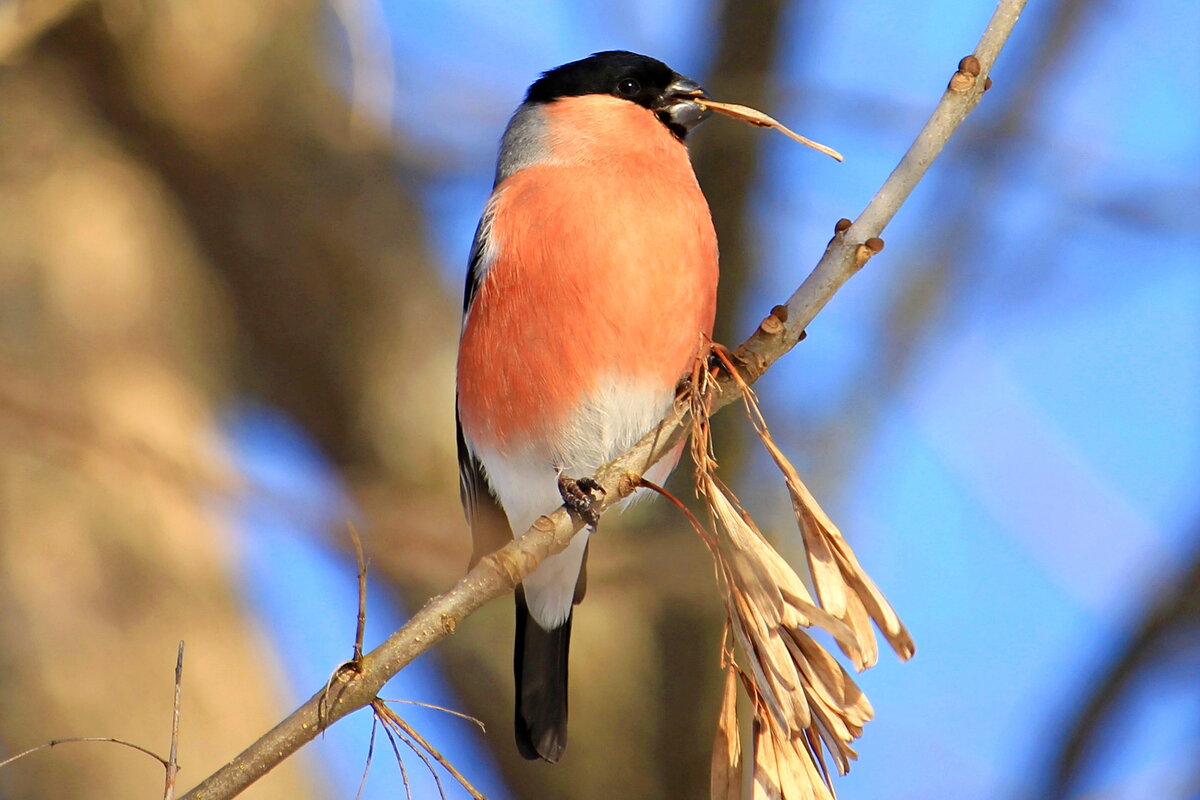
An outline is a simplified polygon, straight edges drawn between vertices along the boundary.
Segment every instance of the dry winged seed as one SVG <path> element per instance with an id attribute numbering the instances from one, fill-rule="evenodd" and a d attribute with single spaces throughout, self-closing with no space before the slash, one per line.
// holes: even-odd
<path id="1" fill-rule="evenodd" d="M 829 156 L 840 162 L 844 160 L 841 154 L 829 147 L 807 138 L 792 131 L 781 123 L 757 109 L 746 106 L 715 101 L 705 98 L 696 98 L 695 102 L 720 114 L 746 122 L 757 127 L 772 128 L 780 131 L 794 140 Z"/>
<path id="2" fill-rule="evenodd" d="M 737 715 L 737 675 L 731 666 L 727 671 L 726 682 L 714 745 L 711 772 L 711 800 L 741 800 L 741 779 L 740 774 L 741 762 L 739 733 Z"/>
<path id="3" fill-rule="evenodd" d="M 752 787 L 754 800 L 778 800 L 783 797 L 777 779 L 778 769 L 774 749 L 774 742 L 769 729 L 769 716 L 756 713 L 753 728 L 753 740 L 754 770 Z"/>

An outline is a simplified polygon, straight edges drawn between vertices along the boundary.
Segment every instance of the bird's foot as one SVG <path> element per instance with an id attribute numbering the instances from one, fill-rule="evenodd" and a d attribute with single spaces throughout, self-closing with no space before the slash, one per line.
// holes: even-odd
<path id="1" fill-rule="evenodd" d="M 589 477 L 576 479 L 560 474 L 558 478 L 558 489 L 565 505 L 572 511 L 580 516 L 590 528 L 595 528 L 599 519 L 599 512 L 594 508 L 598 500 L 598 495 L 605 495 L 606 491 L 601 485 Z"/>
<path id="2" fill-rule="evenodd" d="M 712 342 L 707 357 L 707 364 L 710 374 L 717 377 L 721 374 L 732 375 L 732 371 L 741 366 L 743 362 L 736 354 L 723 344 Z"/>

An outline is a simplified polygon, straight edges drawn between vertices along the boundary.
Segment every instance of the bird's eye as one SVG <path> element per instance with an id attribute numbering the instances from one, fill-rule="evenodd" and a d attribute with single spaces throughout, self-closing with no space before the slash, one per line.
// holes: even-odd
<path id="1" fill-rule="evenodd" d="M 618 93 L 626 97 L 634 97 L 641 89 L 640 83 L 636 79 L 630 78 L 624 78 L 617 85 L 617 89 Z"/>

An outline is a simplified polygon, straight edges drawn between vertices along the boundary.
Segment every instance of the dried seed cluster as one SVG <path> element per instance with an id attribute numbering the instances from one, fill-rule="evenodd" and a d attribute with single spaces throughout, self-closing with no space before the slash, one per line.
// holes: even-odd
<path id="1" fill-rule="evenodd" d="M 770 544 L 735 496 L 719 478 L 709 433 L 707 400 L 716 387 L 710 372 L 699 363 L 693 373 L 689 396 L 693 425 L 691 447 L 696 469 L 696 489 L 709 511 L 709 526 L 692 521 L 712 555 L 728 617 L 723 663 L 728 671 L 712 761 L 712 798 L 726 800 L 741 798 L 742 749 L 737 729 L 736 686 L 740 682 L 750 700 L 754 719 L 752 750 L 754 798 L 833 800 L 828 754 L 838 774 L 845 774 L 856 755 L 851 745 L 873 713 L 867 699 L 841 664 L 806 631 L 814 626 L 827 632 L 858 671 L 873 665 L 879 656 L 872 621 L 902 660 L 914 654 L 913 642 L 895 612 L 859 563 L 840 531 L 823 511 L 769 433 L 754 394 L 720 348 L 713 349 L 743 394 L 747 416 L 785 481 L 806 549 L 817 600 L 794 570 Z"/>

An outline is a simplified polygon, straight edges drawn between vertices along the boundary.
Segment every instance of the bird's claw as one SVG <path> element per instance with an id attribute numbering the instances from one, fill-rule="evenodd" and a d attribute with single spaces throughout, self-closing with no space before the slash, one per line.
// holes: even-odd
<path id="1" fill-rule="evenodd" d="M 724 374 L 729 375 L 731 366 L 735 368 L 741 365 L 741 359 L 732 351 L 724 345 L 716 342 L 712 342 L 707 357 L 707 365 L 711 374 L 717 375 Z"/>
<path id="2" fill-rule="evenodd" d="M 586 522 L 588 526 L 594 529 L 599 521 L 599 514 L 595 507 L 599 495 L 605 495 L 606 492 L 602 486 L 590 477 L 576 479 L 560 474 L 558 478 L 558 487 L 560 495 L 568 509 L 577 514 Z"/>

